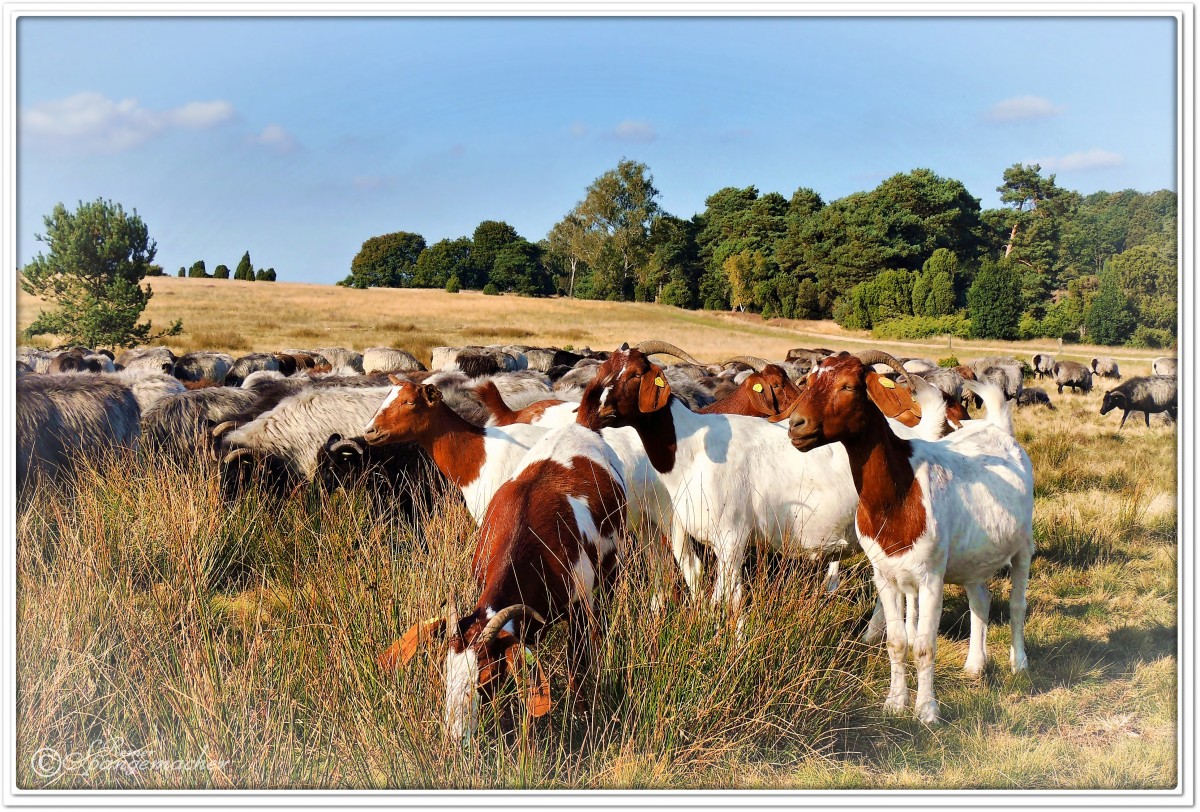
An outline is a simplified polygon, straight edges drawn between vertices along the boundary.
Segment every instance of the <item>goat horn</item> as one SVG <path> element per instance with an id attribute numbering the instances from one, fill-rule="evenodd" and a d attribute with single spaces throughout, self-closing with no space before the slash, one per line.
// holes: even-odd
<path id="1" fill-rule="evenodd" d="M 911 390 L 915 391 L 915 386 L 909 373 L 895 357 L 885 352 L 876 350 L 868 350 L 852 354 L 867 367 L 876 363 L 882 363 L 899 373 Z"/>
<path id="2" fill-rule="evenodd" d="M 237 421 L 227 420 L 213 427 L 210 433 L 213 439 L 217 439 L 226 432 L 238 427 Z"/>
<path id="3" fill-rule="evenodd" d="M 653 340 L 642 341 L 634 348 L 646 355 L 659 354 L 668 354 L 683 360 L 689 363 L 700 365 L 699 361 L 681 349 L 674 345 L 663 341 Z"/>
<path id="4" fill-rule="evenodd" d="M 733 363 L 738 362 L 745 364 L 753 368 L 755 372 L 761 373 L 766 366 L 772 363 L 762 358 L 751 356 L 735 356 L 722 363 L 723 367 Z"/>
<path id="5" fill-rule="evenodd" d="M 523 619 L 531 618 L 544 625 L 545 620 L 537 611 L 525 604 L 518 604 L 505 608 L 492 617 L 482 631 L 478 639 L 479 644 L 485 646 L 490 644 L 508 622 L 519 616 Z"/>

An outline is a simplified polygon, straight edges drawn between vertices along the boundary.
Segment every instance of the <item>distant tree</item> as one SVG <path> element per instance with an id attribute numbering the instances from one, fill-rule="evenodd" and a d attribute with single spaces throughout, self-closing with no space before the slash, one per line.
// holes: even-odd
<path id="1" fill-rule="evenodd" d="M 182 266 L 178 269 L 177 276 L 181 278 L 186 277 L 187 271 L 185 267 Z"/>
<path id="2" fill-rule="evenodd" d="M 253 281 L 254 277 L 253 267 L 251 261 L 250 256 L 247 250 L 239 262 L 234 274 L 234 279 L 248 281 Z"/>
<path id="3" fill-rule="evenodd" d="M 1154 239 L 1146 244 L 1134 246 L 1113 257 L 1108 263 L 1107 273 L 1127 298 L 1138 322 L 1152 328 L 1169 331 L 1173 336 L 1177 330 L 1177 285 L 1178 265 L 1174 240 Z"/>
<path id="4" fill-rule="evenodd" d="M 501 249 L 495 256 L 489 280 L 501 292 L 513 291 L 525 296 L 546 295 L 552 291 L 552 284 L 541 262 L 541 250 L 538 246 L 523 239 L 518 239 Z"/>
<path id="5" fill-rule="evenodd" d="M 484 286 L 482 291 L 484 295 L 499 295 L 500 292 L 496 285 L 490 282 Z"/>
<path id="6" fill-rule="evenodd" d="M 468 279 L 465 283 L 466 287 L 474 289 L 480 288 L 489 280 L 493 265 L 500 250 L 521 238 L 514 227 L 503 221 L 485 220 L 480 223 L 473 232 L 470 249 Z"/>
<path id="7" fill-rule="evenodd" d="M 160 277 L 165 275 L 164 269 L 161 265 L 153 264 L 147 265 L 146 277 Z"/>
<path id="8" fill-rule="evenodd" d="M 1102 275 L 1098 292 L 1087 309 L 1084 319 L 1088 340 L 1094 343 L 1108 345 L 1124 344 L 1131 336 L 1137 324 L 1128 299 L 1121 290 L 1112 273 Z"/>
<path id="9" fill-rule="evenodd" d="M 446 284 L 445 289 L 446 293 L 459 293 L 461 289 L 461 285 L 458 276 L 456 275 L 450 277 Z"/>
<path id="10" fill-rule="evenodd" d="M 813 279 L 806 277 L 798 284 L 794 317 L 800 319 L 814 319 L 819 317 L 820 312 L 817 285 Z"/>
<path id="11" fill-rule="evenodd" d="M 220 279 L 230 279 L 230 272 L 229 267 L 223 264 L 219 264 L 214 270 L 213 274 L 213 278 Z"/>
<path id="12" fill-rule="evenodd" d="M 463 237 L 454 240 L 443 239 L 426 248 L 418 257 L 414 271 L 412 283 L 413 287 L 444 287 L 451 277 L 465 278 L 470 278 L 472 271 L 470 266 L 472 242 L 469 238 Z"/>
<path id="13" fill-rule="evenodd" d="M 127 347 L 181 332 L 181 322 L 175 321 L 169 329 L 153 335 L 151 323 L 137 323 L 153 293 L 149 286 L 143 289 L 140 284 L 156 255 L 156 245 L 136 210 L 128 215 L 119 204 L 101 199 L 88 203 L 80 202 L 75 212 L 68 212 L 60 202 L 50 215 L 43 218 L 45 232 L 35 237 L 48 246 L 48 253 L 40 253 L 22 269 L 21 289 L 55 306 L 54 310 L 42 311 L 24 332 L 24 336 L 57 335 L 63 342 L 96 347 Z"/>
<path id="14" fill-rule="evenodd" d="M 188 269 L 188 278 L 210 278 L 206 271 L 205 262 L 202 260 L 198 260 Z"/>
<path id="15" fill-rule="evenodd" d="M 564 284 L 560 285 L 561 291 L 570 297 L 575 296 L 576 282 L 578 274 L 587 267 L 587 259 L 598 255 L 599 244 L 602 238 L 599 232 L 589 230 L 580 214 L 574 210 L 553 226 L 548 235 L 548 246 L 550 255 L 566 270 Z"/>
<path id="16" fill-rule="evenodd" d="M 276 281 L 276 273 L 273 268 L 261 269 L 261 268 L 256 272 L 255 281 L 263 281 L 272 282 Z"/>
<path id="17" fill-rule="evenodd" d="M 370 238 L 364 242 L 352 262 L 350 275 L 337 284 L 361 289 L 372 287 L 407 287 L 411 286 L 417 260 L 426 247 L 425 239 L 419 234 L 401 231 Z"/>
<path id="18" fill-rule="evenodd" d="M 967 294 L 968 311 L 971 322 L 971 335 L 976 338 L 1013 339 L 1017 337 L 1022 312 L 1021 283 L 1020 275 L 1006 262 L 995 262 L 989 259 L 983 262 Z"/>
<path id="19" fill-rule="evenodd" d="M 602 174 L 588 188 L 584 198 L 571 212 L 591 238 L 583 240 L 584 259 L 592 271 L 592 293 L 601 298 L 615 297 L 622 300 L 631 298 L 635 284 L 634 271 L 645 263 L 651 250 L 650 231 L 653 221 L 662 212 L 658 202 L 659 192 L 646 164 L 623 158 L 615 168 Z"/>

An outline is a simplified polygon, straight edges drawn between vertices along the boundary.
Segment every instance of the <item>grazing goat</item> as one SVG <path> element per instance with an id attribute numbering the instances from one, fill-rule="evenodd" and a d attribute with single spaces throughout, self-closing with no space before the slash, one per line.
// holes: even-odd
<path id="1" fill-rule="evenodd" d="M 1032 528 L 1033 476 L 1030 458 L 1012 436 L 1011 413 L 998 387 L 972 382 L 966 386 L 986 400 L 987 418 L 935 442 L 898 438 L 868 395 L 867 382 L 875 373 L 851 355 L 825 360 L 811 375 L 792 412 L 788 435 L 797 450 L 808 453 L 840 444 L 847 452 L 859 500 L 854 521 L 860 544 L 872 564 L 887 624 L 887 644 L 891 666 L 891 686 L 884 708 L 899 712 L 909 703 L 905 666 L 908 642 L 902 602 L 916 596 L 917 613 L 913 646 L 918 678 L 916 717 L 929 724 L 938 721 L 938 708 L 933 689 L 933 668 L 945 582 L 964 585 L 971 610 L 971 642 L 965 671 L 978 676 L 986 665 L 986 629 L 990 599 L 985 581 L 1006 564 L 1011 564 L 1011 664 L 1015 672 L 1028 667 L 1023 635 L 1030 562 L 1034 549 Z"/>
<path id="2" fill-rule="evenodd" d="M 1059 394 L 1061 395 L 1064 387 L 1069 387 L 1076 393 L 1080 390 L 1086 393 L 1092 389 L 1093 382 L 1091 370 L 1082 364 L 1071 361 L 1058 361 L 1054 363 L 1053 376 Z"/>
<path id="3" fill-rule="evenodd" d="M 1091 358 L 1090 365 L 1091 371 L 1096 376 L 1106 378 L 1122 379 L 1118 364 L 1112 357 L 1102 357 Z"/>
<path id="4" fill-rule="evenodd" d="M 388 374 L 397 372 L 424 371 L 425 367 L 416 357 L 404 350 L 384 347 L 372 347 L 365 350 L 358 360 L 362 370 L 369 374 L 376 373 Z"/>
<path id="5" fill-rule="evenodd" d="M 1147 429 L 1150 425 L 1150 414 L 1166 412 L 1173 420 L 1177 420 L 1177 380 L 1175 376 L 1136 377 L 1105 393 L 1100 410 L 1101 416 L 1118 407 L 1124 411 L 1118 430 L 1122 428 L 1129 414 L 1134 411 L 1143 412 Z"/>
<path id="6" fill-rule="evenodd" d="M 185 355 L 176 360 L 172 371 L 173 375 L 186 383 L 211 382 L 217 385 L 223 384 L 226 376 L 234 364 L 233 358 L 227 354 L 207 351 L 197 351 Z"/>
<path id="7" fill-rule="evenodd" d="M 617 543 L 624 530 L 626 499 L 623 465 L 599 434 L 599 404 L 595 393 L 579 407 L 578 422 L 548 432 L 532 447 L 510 479 L 497 490 L 480 522 L 480 535 L 473 559 L 473 572 L 481 593 L 471 613 L 459 619 L 452 599 L 448 618 L 415 625 L 380 658 L 381 666 L 395 668 L 397 660 L 408 663 L 420 642 L 434 637 L 447 639 L 445 674 L 445 722 L 448 737 L 453 744 L 468 744 L 478 725 L 480 701 L 492 698 L 504 677 L 524 659 L 526 642 L 537 642 L 545 628 L 564 616 L 568 619 L 569 690 L 579 699 L 578 689 L 591 667 L 591 649 L 598 632 L 595 592 L 610 592 L 618 569 Z M 547 678 L 538 668 L 529 693 L 528 710 L 534 717 L 546 713 L 550 706 Z M 651 410 L 665 405 L 669 392 L 651 385 L 643 404 Z M 398 384 L 397 399 L 425 396 Z"/>
<path id="8" fill-rule="evenodd" d="M 1170 357 L 1159 357 L 1152 360 L 1152 369 L 1153 375 L 1160 376 L 1175 376 L 1177 373 L 1177 359 Z"/>

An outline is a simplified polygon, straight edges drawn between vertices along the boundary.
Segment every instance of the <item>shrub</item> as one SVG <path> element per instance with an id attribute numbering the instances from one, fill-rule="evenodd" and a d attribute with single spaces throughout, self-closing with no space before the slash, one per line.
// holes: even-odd
<path id="1" fill-rule="evenodd" d="M 959 359 L 955 356 L 952 355 L 938 360 L 938 366 L 944 368 L 953 368 L 961 365 Z"/>
<path id="2" fill-rule="evenodd" d="M 1144 348 L 1158 349 L 1172 347 L 1176 340 L 1169 331 L 1140 325 L 1136 329 L 1127 342 L 1128 346 Z"/>
<path id="3" fill-rule="evenodd" d="M 877 338 L 892 339 L 925 338 L 948 335 L 964 338 L 970 335 L 971 321 L 959 314 L 944 316 L 909 316 L 893 319 L 878 325 L 874 328 L 873 333 Z"/>
<path id="4" fill-rule="evenodd" d="M 491 296 L 498 295 L 500 292 L 496 285 L 490 282 L 484 285 L 483 294 Z"/>
<path id="5" fill-rule="evenodd" d="M 1102 279 L 1099 292 L 1088 307 L 1084 320 L 1089 340 L 1099 344 L 1112 345 L 1123 343 L 1134 329 L 1135 321 L 1127 297 L 1111 279 Z"/>
<path id="6" fill-rule="evenodd" d="M 446 292 L 451 293 L 458 293 L 461 289 L 461 285 L 457 275 L 452 275 L 448 280 L 445 287 Z"/>

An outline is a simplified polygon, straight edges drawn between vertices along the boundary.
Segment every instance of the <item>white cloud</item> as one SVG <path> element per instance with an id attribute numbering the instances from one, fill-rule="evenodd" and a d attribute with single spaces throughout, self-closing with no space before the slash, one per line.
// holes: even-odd
<path id="1" fill-rule="evenodd" d="M 113 100 L 99 93 L 85 92 L 57 100 L 40 103 L 21 111 L 20 120 L 23 136 L 35 143 L 75 149 L 86 152 L 111 153 L 133 148 L 156 136 L 173 129 L 206 129 L 230 120 L 234 114 L 233 105 L 226 101 L 191 102 L 165 111 L 151 110 L 141 106 L 136 99 Z"/>
<path id="2" fill-rule="evenodd" d="M 1089 150 L 1071 153 L 1064 156 L 1045 158 L 1037 162 L 1047 171 L 1061 171 L 1084 170 L 1112 167 L 1120 165 L 1125 161 L 1122 155 L 1098 148 L 1094 148 Z"/>
<path id="3" fill-rule="evenodd" d="M 1057 115 L 1063 110 L 1045 98 L 1034 96 L 1022 96 L 1008 99 L 993 105 L 988 111 L 986 117 L 989 121 L 1004 122 L 1049 118 Z"/>
<path id="4" fill-rule="evenodd" d="M 277 124 L 268 124 L 261 133 L 249 137 L 248 142 L 252 144 L 267 147 L 285 153 L 295 150 L 298 145 L 294 138 L 281 126 Z"/>
<path id="5" fill-rule="evenodd" d="M 619 140 L 643 143 L 654 141 L 657 135 L 652 125 L 645 121 L 626 120 L 617 125 L 612 132 L 613 137 Z"/>

